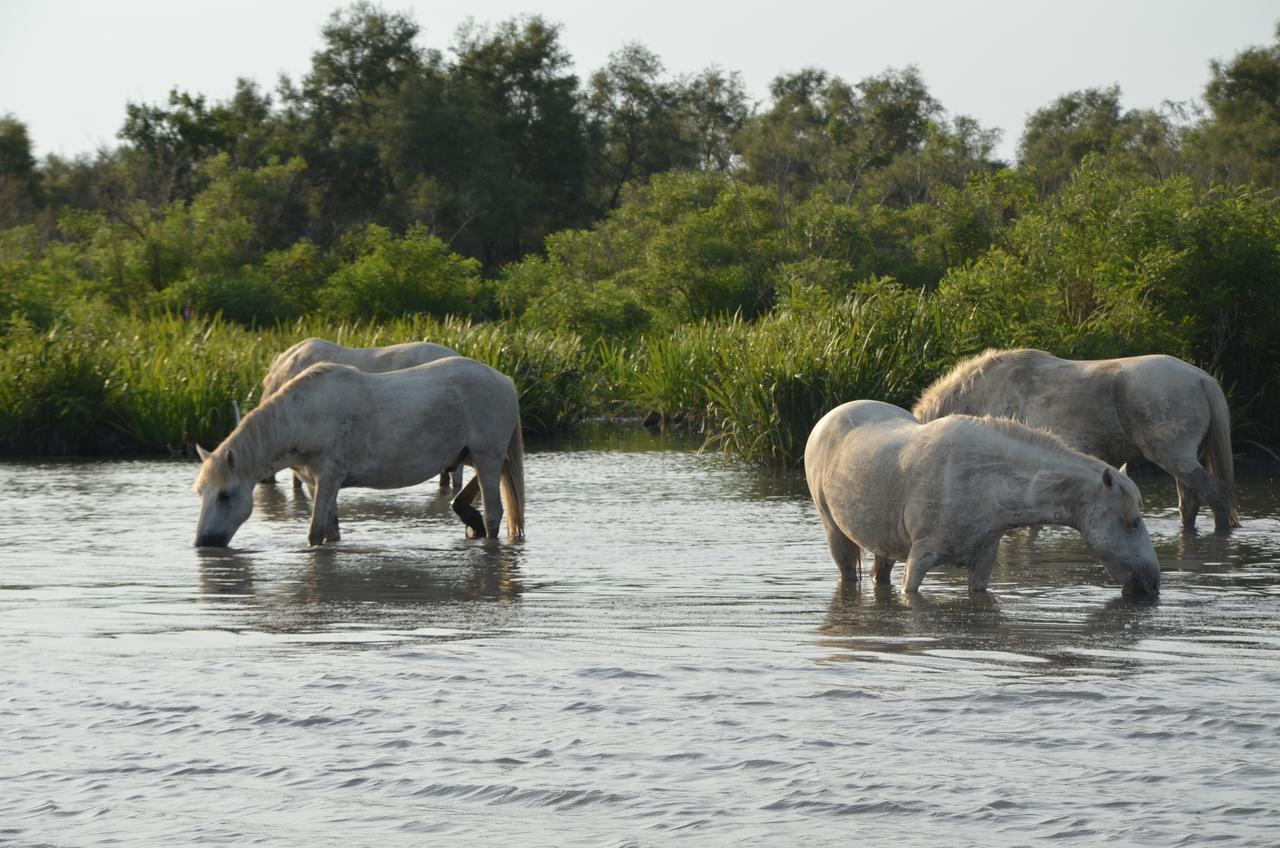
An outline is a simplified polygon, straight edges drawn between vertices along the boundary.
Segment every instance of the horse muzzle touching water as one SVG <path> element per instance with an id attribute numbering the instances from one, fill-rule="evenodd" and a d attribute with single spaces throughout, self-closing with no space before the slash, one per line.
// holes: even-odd
<path id="1" fill-rule="evenodd" d="M 805 470 L 810 491 L 827 534 L 828 547 L 844 581 L 857 581 L 862 548 L 875 554 L 874 579 L 886 583 L 895 560 L 906 560 L 901 584 L 905 592 L 917 592 L 926 572 L 948 562 L 968 568 L 970 591 L 986 591 L 995 564 L 999 542 L 1005 532 L 1021 526 L 1064 525 L 1078 529 L 1090 549 L 1126 594 L 1153 595 L 1160 590 L 1159 564 L 1140 512 L 1141 500 L 1136 485 L 1121 471 L 1073 450 L 1055 436 L 1005 419 L 953 415 L 922 425 L 906 410 L 876 401 L 855 401 L 833 409 L 814 427 L 805 449 Z"/>

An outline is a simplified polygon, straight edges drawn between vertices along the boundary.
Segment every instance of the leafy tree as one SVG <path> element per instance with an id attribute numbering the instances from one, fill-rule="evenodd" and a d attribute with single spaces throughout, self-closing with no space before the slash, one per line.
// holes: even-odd
<path id="1" fill-rule="evenodd" d="M 11 115 L 0 116 L 0 227 L 17 225 L 31 214 L 39 200 L 39 182 L 26 125 Z"/>
<path id="2" fill-rule="evenodd" d="M 664 68 L 657 56 L 643 46 L 632 43 L 611 54 L 607 66 L 592 76 L 587 94 L 587 115 L 594 129 L 602 138 L 600 171 L 608 209 L 616 208 L 625 185 L 642 181 L 653 174 L 696 164 L 698 155 L 693 143 L 684 133 L 687 127 L 682 120 L 682 97 L 678 86 L 658 80 Z"/>
<path id="3" fill-rule="evenodd" d="M 463 178 L 454 195 L 462 201 L 468 223 L 453 240 L 470 254 L 480 257 L 486 267 L 494 268 L 540 248 L 544 237 L 555 230 L 585 222 L 589 216 L 584 202 L 588 156 L 587 137 L 577 77 L 571 73 L 571 59 L 559 43 L 559 28 L 536 16 L 506 22 L 494 28 L 468 27 L 461 31 L 454 49 L 457 59 L 450 73 L 450 92 L 474 142 L 463 174 L 435 175 L 444 182 Z"/>
<path id="4" fill-rule="evenodd" d="M 1154 111 L 1122 110 L 1120 87 L 1112 86 L 1104 89 L 1095 88 L 1068 93 L 1036 112 L 1029 118 L 1018 148 L 1019 166 L 1034 171 L 1041 193 L 1052 193 L 1068 180 L 1076 167 L 1089 154 L 1110 154 L 1127 159 L 1156 176 L 1166 176 L 1173 172 L 1180 134 L 1169 118 Z"/>
<path id="5" fill-rule="evenodd" d="M 420 227 L 410 229 L 402 238 L 395 237 L 385 228 L 372 225 L 346 235 L 344 249 L 356 253 L 352 261 L 342 264 L 317 296 L 331 317 L 355 320 L 387 319 L 427 312 L 439 318 L 451 315 L 465 316 L 486 310 L 487 292 L 481 283 L 479 263 L 450 252 L 446 244 Z"/>
<path id="6" fill-rule="evenodd" d="M 711 67 L 683 82 L 682 88 L 686 133 L 696 149 L 698 168 L 728 172 L 735 163 L 733 138 L 744 126 L 750 114 L 750 105 L 741 75 L 737 72 L 726 73 L 715 67 Z"/>
<path id="7" fill-rule="evenodd" d="M 808 69 L 775 78 L 769 87 L 773 103 L 768 111 L 753 117 L 739 134 L 737 144 L 751 182 L 771 187 L 781 203 L 793 195 L 803 196 L 812 185 L 834 177 L 830 170 L 832 146 L 848 139 L 861 119 L 853 90 L 843 81 L 815 68 Z"/>
<path id="8" fill-rule="evenodd" d="M 1273 45 L 1245 49 L 1227 63 L 1211 62 L 1211 78 L 1205 90 L 1204 98 L 1211 116 L 1197 127 L 1189 141 L 1195 157 L 1206 168 L 1208 180 L 1239 184 L 1251 182 L 1280 191 L 1280 24 L 1278 24 Z"/>
<path id="9" fill-rule="evenodd" d="M 381 154 L 382 112 L 403 86 L 421 72 L 426 57 L 414 43 L 420 28 L 405 15 L 390 13 L 363 1 L 333 13 L 322 31 L 324 47 L 312 55 L 311 69 L 296 88 L 288 78 L 281 81 L 281 93 L 286 106 L 282 127 L 292 149 L 305 160 L 320 190 L 312 216 L 311 234 L 324 242 L 331 242 L 348 227 L 381 218 L 386 197 L 397 189 L 392 170 Z"/>

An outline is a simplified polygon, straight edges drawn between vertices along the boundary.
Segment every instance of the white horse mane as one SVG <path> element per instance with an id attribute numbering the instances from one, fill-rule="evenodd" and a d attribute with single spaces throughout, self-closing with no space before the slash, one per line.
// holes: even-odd
<path id="1" fill-rule="evenodd" d="M 976 416 L 957 414 L 948 417 L 952 419 L 969 420 L 994 430 L 1003 435 L 1073 463 L 1084 462 L 1106 465 L 1102 461 L 1073 449 L 1057 435 L 1050 431 L 1029 426 L 1012 418 L 989 416 Z M 1127 515 L 1139 515 L 1141 510 L 1141 503 L 1137 496 L 1126 487 L 1120 486 L 1124 497 Z"/>
<path id="2" fill-rule="evenodd" d="M 930 420 L 954 413 L 986 369 L 1016 354 L 1024 353 L 1030 349 L 1005 349 L 989 348 L 981 353 L 962 361 L 927 387 L 912 411 L 916 418 L 921 421 Z"/>
<path id="3" fill-rule="evenodd" d="M 992 416 L 976 416 L 964 414 L 958 414 L 952 417 L 970 420 L 991 428 L 1007 436 L 1047 451 L 1069 454 L 1075 457 L 1082 456 L 1058 436 L 1050 431 L 1029 426 L 1012 418 Z"/>

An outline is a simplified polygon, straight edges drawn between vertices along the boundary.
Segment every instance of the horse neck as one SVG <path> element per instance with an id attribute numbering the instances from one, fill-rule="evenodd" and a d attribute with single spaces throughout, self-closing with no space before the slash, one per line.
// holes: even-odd
<path id="1" fill-rule="evenodd" d="M 275 405 L 269 402 L 257 408 L 247 415 L 224 443 L 224 450 L 234 452 L 236 460 L 236 473 L 247 480 L 256 481 L 278 471 L 274 458 L 279 455 L 284 435 L 281 430 L 279 413 Z"/>
<path id="2" fill-rule="evenodd" d="M 1088 489 L 1100 475 L 1100 470 L 1083 457 L 1050 455 L 1038 457 L 1023 465 L 1013 464 L 1009 472 L 1011 485 L 991 487 L 997 502 L 1009 518 L 1008 528 L 1048 524 L 1069 526 L 1078 529 L 1082 518 Z"/>

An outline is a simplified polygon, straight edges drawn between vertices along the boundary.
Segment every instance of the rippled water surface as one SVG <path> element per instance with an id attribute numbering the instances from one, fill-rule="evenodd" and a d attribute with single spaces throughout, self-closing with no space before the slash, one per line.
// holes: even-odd
<path id="1" fill-rule="evenodd" d="M 284 485 L 258 491 L 254 513 L 226 553 L 193 550 L 195 463 L 154 461 L 3 463 L 0 477 L 0 845 L 249 843 L 277 845 L 568 844 L 780 844 L 1013 845 L 1046 838 L 1077 845 L 1280 845 L 1280 488 L 1265 475 L 1241 481 L 1244 528 L 1228 537 L 1179 533 L 1173 488 L 1164 477 L 1139 479 L 1165 579 L 1158 605 L 1128 603 L 1070 530 L 1006 538 L 988 597 L 969 597 L 961 572 L 931 572 L 917 599 L 871 585 L 841 591 L 800 474 L 756 471 L 637 434 L 617 432 L 529 454 L 528 540 L 514 545 L 466 540 L 435 485 L 393 492 L 346 490 L 339 501 L 344 541 L 318 550 L 305 547 L 306 509 Z"/>

